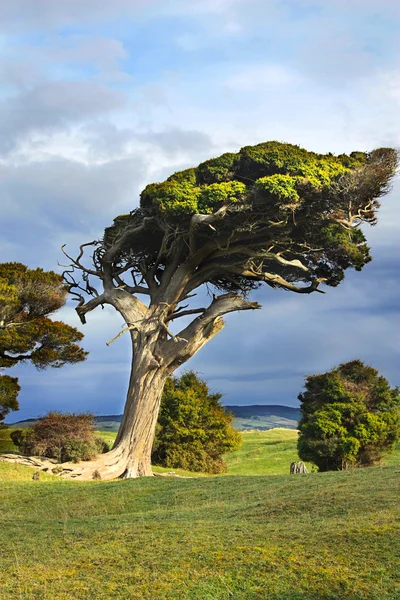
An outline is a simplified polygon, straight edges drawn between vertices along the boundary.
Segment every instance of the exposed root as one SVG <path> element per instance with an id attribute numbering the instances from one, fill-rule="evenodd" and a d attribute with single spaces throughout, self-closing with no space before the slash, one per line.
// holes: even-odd
<path id="1" fill-rule="evenodd" d="M 73 479 L 81 481 L 98 480 L 110 480 L 118 478 L 128 479 L 143 476 L 152 476 L 151 465 L 146 460 L 143 464 L 137 459 L 128 461 L 122 452 L 117 448 L 107 453 L 100 455 L 93 461 L 84 461 L 77 463 L 68 462 L 66 463 L 58 463 L 54 460 L 40 457 L 29 457 L 21 455 L 11 454 L 4 454 L 0 455 L 0 461 L 16 463 L 35 468 L 55 475 L 63 479 Z"/>

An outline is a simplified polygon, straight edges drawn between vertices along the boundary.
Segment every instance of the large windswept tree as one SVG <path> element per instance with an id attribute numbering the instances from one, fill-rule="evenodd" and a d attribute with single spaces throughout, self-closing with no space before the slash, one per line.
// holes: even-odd
<path id="1" fill-rule="evenodd" d="M 40 268 L 32 270 L 20 263 L 0 263 L 0 370 L 7 369 L 22 363 L 31 363 L 38 369 L 44 369 L 49 366 L 58 368 L 68 363 L 75 363 L 85 360 L 87 353 L 78 345 L 84 335 L 73 327 L 62 322 L 52 320 L 48 317 L 65 304 L 68 289 L 61 276 L 51 271 L 47 272 Z M 0 375 L 0 422 L 12 410 L 18 410 L 18 393 L 20 389 L 17 378 L 6 375 Z"/>
<path id="2" fill-rule="evenodd" d="M 349 155 L 316 154 L 289 144 L 268 142 L 243 148 L 239 153 L 229 153 L 173 175 L 163 182 L 148 185 L 141 194 L 140 207 L 115 219 L 113 225 L 105 230 L 103 239 L 83 244 L 76 260 L 70 257 L 72 268 L 65 275 L 78 299 L 77 312 L 83 324 L 89 312 L 101 305 L 110 304 L 123 316 L 132 341 L 132 370 L 123 419 L 113 450 L 94 462 L 73 467 L 72 475 L 88 479 L 96 469 L 103 478 L 151 475 L 150 457 L 163 386 L 167 376 L 189 359 L 224 327 L 223 315 L 229 312 L 260 308 L 259 304 L 248 299 L 249 292 L 264 283 L 273 288 L 304 294 L 322 291 L 320 285 L 336 287 L 343 278 L 345 270 L 352 267 L 359 271 L 371 259 L 364 235 L 360 227 L 363 223 L 375 224 L 379 198 L 387 192 L 397 164 L 397 152 L 383 147 L 370 153 L 356 152 Z M 196 306 L 192 299 L 197 289 L 205 283 L 216 291 L 209 306 Z M 171 323 L 190 316 L 191 321 L 174 335 L 171 331 Z M 84 249 L 93 247 L 91 265 L 84 261 Z M 75 275 L 79 269 L 83 275 L 83 282 Z M 103 289 L 95 289 L 96 278 Z"/>

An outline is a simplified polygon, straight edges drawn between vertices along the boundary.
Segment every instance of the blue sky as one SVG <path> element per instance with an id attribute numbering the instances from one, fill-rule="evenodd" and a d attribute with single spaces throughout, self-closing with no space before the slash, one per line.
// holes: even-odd
<path id="1" fill-rule="evenodd" d="M 99 237 L 115 216 L 137 207 L 139 191 L 149 182 L 162 180 L 171 173 L 226 151 L 238 151 L 241 146 L 273 139 L 295 143 L 314 151 L 338 153 L 400 145 L 400 92 L 399 45 L 400 4 L 392 0 L 134 0 L 35 0 L 18 0 L 0 3 L 0 80 L 0 240 L 2 261 L 19 261 L 33 267 L 58 270 L 62 243 L 73 253 L 81 243 Z M 323 296 L 300 297 L 267 288 L 254 295 L 264 308 L 261 312 L 228 315 L 226 329 L 187 364 L 209 381 L 211 389 L 223 392 L 226 404 L 277 403 L 295 406 L 306 374 L 328 370 L 338 363 L 358 357 L 381 370 L 393 385 L 399 384 L 399 183 L 396 179 L 392 193 L 383 200 L 379 225 L 366 231 L 374 259 L 361 273 L 348 273 L 345 282 Z M 110 309 L 92 313 L 83 329 L 70 302 L 57 316 L 85 332 L 84 345 L 91 355 L 83 364 L 39 373 L 27 366 L 12 369 L 21 380 L 20 409 L 12 418 L 35 416 L 53 408 L 75 411 L 90 410 L 97 414 L 122 412 L 129 373 L 129 341 L 123 337 L 109 347 L 105 343 L 121 329 L 121 318 Z"/>

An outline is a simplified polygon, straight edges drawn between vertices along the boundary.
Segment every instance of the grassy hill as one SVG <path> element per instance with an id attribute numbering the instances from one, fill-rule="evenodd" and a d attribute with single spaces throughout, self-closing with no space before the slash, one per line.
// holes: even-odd
<path id="1" fill-rule="evenodd" d="M 0 600 L 106 600 L 111 599 L 180 600 L 395 600 L 400 598 L 398 575 L 400 568 L 400 446 L 391 459 L 393 466 L 322 474 L 286 476 L 290 462 L 295 456 L 296 432 L 284 430 L 245 433 L 242 449 L 228 456 L 231 476 L 199 477 L 189 479 L 149 478 L 125 481 L 80 483 L 42 474 L 40 482 L 32 481 L 32 469 L 0 463 Z M 3 430 L 0 452 L 8 440 Z"/>

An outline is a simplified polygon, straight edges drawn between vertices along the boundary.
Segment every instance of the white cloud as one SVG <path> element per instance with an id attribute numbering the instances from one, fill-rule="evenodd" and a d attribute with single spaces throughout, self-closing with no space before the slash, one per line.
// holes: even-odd
<path id="1" fill-rule="evenodd" d="M 222 81 L 222 85 L 230 90 L 248 93 L 261 92 L 270 88 L 285 86 L 294 84 L 301 79 L 289 69 L 277 64 L 270 65 L 253 65 L 242 67 L 236 74 L 232 74 Z"/>

